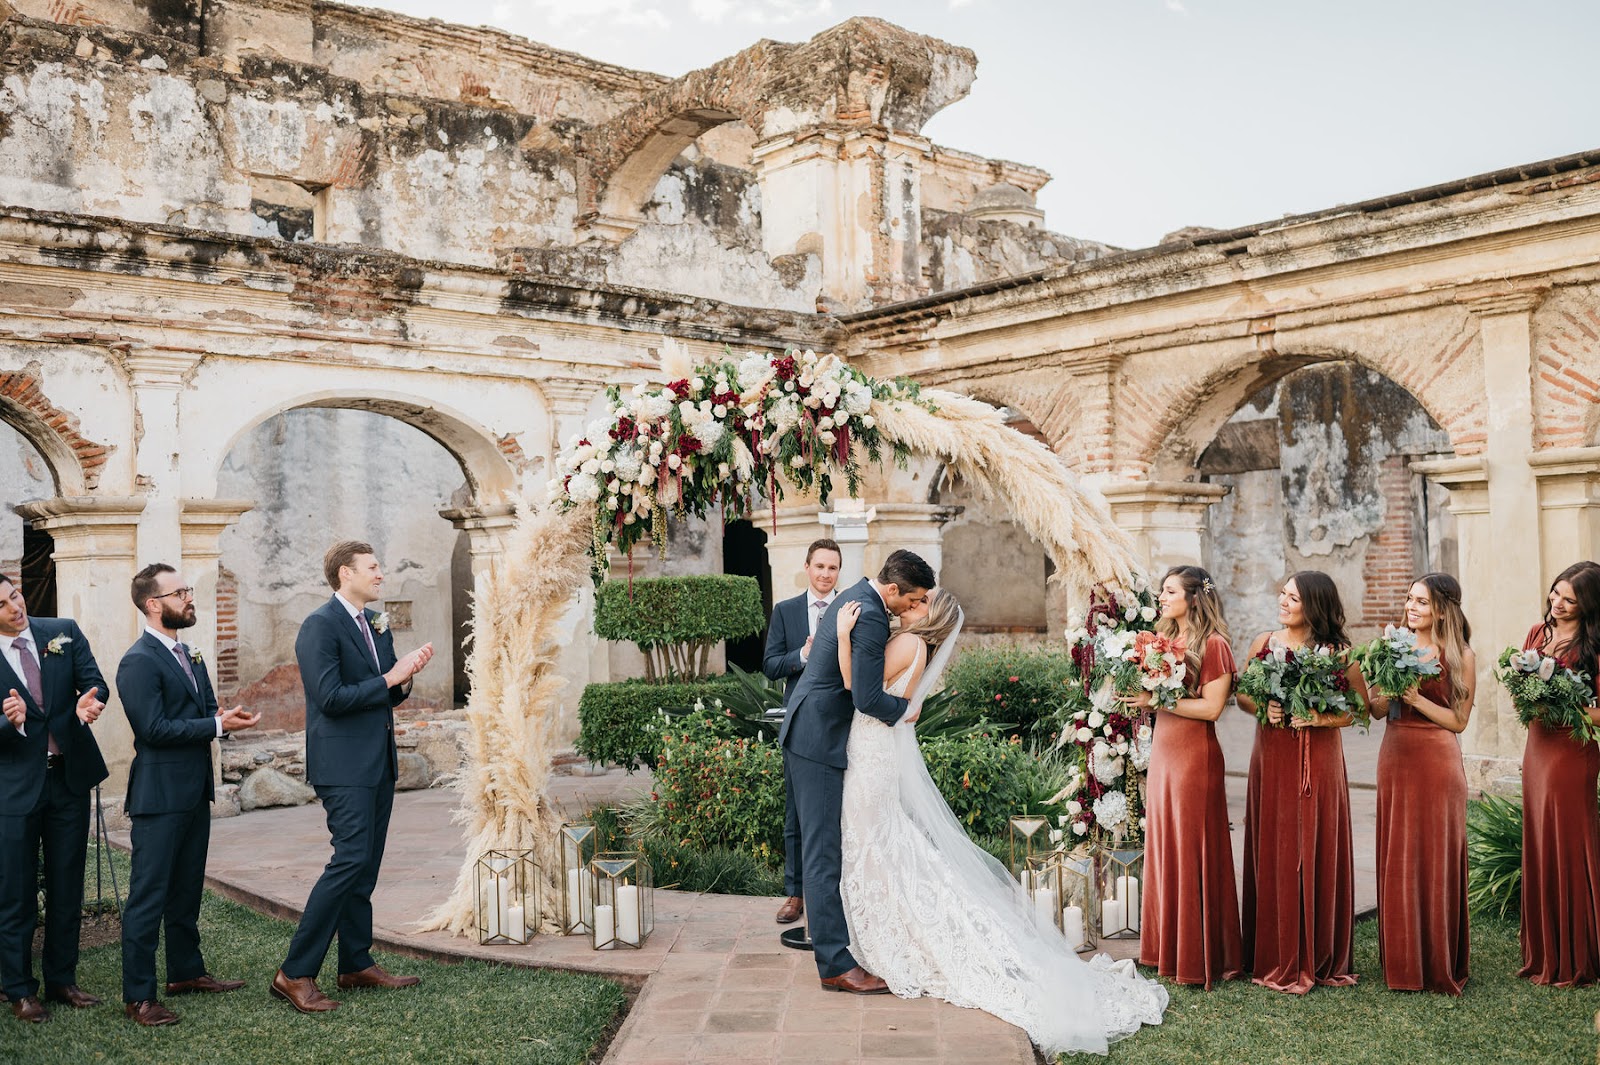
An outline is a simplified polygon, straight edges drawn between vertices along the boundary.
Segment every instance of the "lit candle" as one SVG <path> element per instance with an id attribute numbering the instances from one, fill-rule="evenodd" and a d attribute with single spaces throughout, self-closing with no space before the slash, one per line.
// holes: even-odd
<path id="1" fill-rule="evenodd" d="M 640 942 L 639 888 L 633 885 L 620 885 L 616 892 L 616 916 L 618 937 L 625 943 L 637 946 Z"/>
<path id="2" fill-rule="evenodd" d="M 513 904 L 508 909 L 508 922 L 505 928 L 505 935 L 515 943 L 527 943 L 527 927 L 525 917 L 525 907 L 521 904 Z"/>
<path id="3" fill-rule="evenodd" d="M 1102 933 L 1109 935 L 1126 928 L 1124 904 L 1119 900 L 1111 899 L 1102 902 Z"/>
<path id="4" fill-rule="evenodd" d="M 1075 949 L 1083 945 L 1086 939 L 1084 921 L 1084 914 L 1082 908 L 1070 904 L 1063 911 L 1063 932 L 1070 946 Z"/>
<path id="5" fill-rule="evenodd" d="M 613 907 L 609 905 L 597 904 L 594 909 L 594 940 L 598 949 L 612 949 L 614 945 L 615 931 Z"/>

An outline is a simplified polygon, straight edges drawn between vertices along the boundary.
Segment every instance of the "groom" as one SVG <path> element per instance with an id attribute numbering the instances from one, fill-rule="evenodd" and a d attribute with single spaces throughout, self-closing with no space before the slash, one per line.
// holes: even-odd
<path id="1" fill-rule="evenodd" d="M 897 550 L 888 557 L 875 580 L 864 579 L 836 598 L 819 622 L 805 669 L 793 691 L 780 737 L 804 842 L 802 877 L 810 935 L 823 989 L 875 995 L 889 990 L 883 980 L 860 967 L 849 951 L 849 936 L 840 897 L 841 855 L 840 823 L 847 743 L 855 709 L 891 725 L 905 715 L 908 700 L 884 692 L 884 651 L 889 635 L 889 614 L 898 616 L 925 600 L 935 581 L 931 567 L 913 552 Z M 842 603 L 860 603 L 860 615 L 852 636 L 853 689 L 846 689 L 839 666 L 835 618 Z"/>

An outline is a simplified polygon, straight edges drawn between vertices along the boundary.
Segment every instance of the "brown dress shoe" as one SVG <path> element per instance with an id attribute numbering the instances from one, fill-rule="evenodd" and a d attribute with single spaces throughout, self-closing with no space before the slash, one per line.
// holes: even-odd
<path id="1" fill-rule="evenodd" d="M 281 969 L 276 973 L 269 989 L 271 995 L 289 1002 L 294 1008 L 303 1013 L 314 1013 L 331 1011 L 340 1006 L 338 1002 L 327 997 L 320 991 L 313 978 L 287 978 Z"/>
<path id="2" fill-rule="evenodd" d="M 16 1000 L 9 1000 L 12 1011 L 19 1020 L 30 1023 L 42 1023 L 50 1019 L 50 1014 L 38 997 L 30 995 Z"/>
<path id="3" fill-rule="evenodd" d="M 804 901 L 802 897 L 792 896 L 786 899 L 777 912 L 775 919 L 776 923 L 783 924 L 790 924 L 799 919 L 804 914 Z"/>
<path id="4" fill-rule="evenodd" d="M 46 986 L 44 1000 L 49 1002 L 66 1004 L 74 1008 L 84 1008 L 100 1005 L 103 1000 L 99 997 L 84 991 L 75 985 L 63 985 L 59 986 Z"/>
<path id="5" fill-rule="evenodd" d="M 390 989 L 414 986 L 420 983 L 420 978 L 415 976 L 396 976 L 388 973 L 378 965 L 374 964 L 368 968 L 354 973 L 340 973 L 337 979 L 339 989 L 374 988 L 383 988 Z"/>
<path id="6" fill-rule="evenodd" d="M 836 977 L 821 978 L 822 989 L 826 991 L 842 991 L 860 995 L 879 994 L 888 993 L 889 988 L 882 979 L 858 966 Z"/>
<path id="7" fill-rule="evenodd" d="M 166 983 L 166 991 L 169 996 L 192 993 L 218 993 L 234 991 L 246 986 L 244 980 L 220 980 L 206 973 L 201 976 L 190 980 Z"/>
<path id="8" fill-rule="evenodd" d="M 146 1027 L 166 1026 L 179 1023 L 180 1017 L 157 1000 L 146 1000 L 137 1002 L 125 1003 L 125 1015 L 139 1024 Z"/>

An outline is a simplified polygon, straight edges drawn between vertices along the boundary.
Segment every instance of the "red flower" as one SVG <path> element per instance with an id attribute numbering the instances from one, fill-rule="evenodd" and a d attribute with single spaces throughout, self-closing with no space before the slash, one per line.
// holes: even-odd
<path id="1" fill-rule="evenodd" d="M 703 446 L 702 442 L 692 435 L 686 433 L 679 436 L 676 449 L 676 453 L 682 457 L 686 457 L 702 450 Z"/>
<path id="2" fill-rule="evenodd" d="M 1008 678 L 1009 683 L 1017 683 L 1019 680 L 1019 676 L 1013 675 Z"/>
<path id="3" fill-rule="evenodd" d="M 799 375 L 797 362 L 792 355 L 786 355 L 772 362 L 778 380 L 786 381 Z"/>
<path id="4" fill-rule="evenodd" d="M 659 801 L 660 796 L 658 792 L 652 791 L 650 794 L 651 801 Z"/>
<path id="5" fill-rule="evenodd" d="M 1003 696 L 999 693 L 995 693 L 994 697 L 994 701 L 999 702 L 1003 701 Z"/>
<path id="6" fill-rule="evenodd" d="M 688 398 L 691 390 L 687 379 L 682 379 L 669 383 L 667 387 L 680 399 Z"/>

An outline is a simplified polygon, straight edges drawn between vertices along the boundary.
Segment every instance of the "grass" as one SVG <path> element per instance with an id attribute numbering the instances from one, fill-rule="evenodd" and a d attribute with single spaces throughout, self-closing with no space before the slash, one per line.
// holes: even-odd
<path id="1" fill-rule="evenodd" d="M 1537 986 L 1514 975 L 1521 962 L 1517 922 L 1474 917 L 1471 932 L 1471 978 L 1460 999 L 1433 994 L 1389 991 L 1381 980 L 1376 921 L 1362 921 L 1355 934 L 1355 965 L 1361 981 L 1352 989 L 1319 988 L 1304 997 L 1283 994 L 1238 981 L 1211 991 L 1169 985 L 1171 1003 L 1162 1026 L 1146 1029 L 1113 1047 L 1110 1062 L 1171 1063 L 1357 1063 L 1438 1062 L 1453 1065 L 1502 1065 L 1509 1062 L 1590 1064 L 1596 1060 L 1595 1010 L 1600 1007 L 1600 989 L 1563 990 Z"/>
<path id="2" fill-rule="evenodd" d="M 207 892 L 200 916 L 202 946 L 213 975 L 250 981 L 243 990 L 221 995 L 188 995 L 162 1000 L 183 1018 L 175 1027 L 143 1029 L 121 1014 L 121 945 L 114 943 L 83 951 L 78 974 L 81 986 L 107 1000 L 103 1006 L 77 1011 L 58 1005 L 45 1025 L 25 1025 L 0 1012 L 0 1063 L 55 1063 L 136 1062 L 142 1065 L 224 1065 L 278 1060 L 302 1065 L 378 1063 L 385 1065 L 438 1065 L 455 1062 L 511 1062 L 529 1065 L 577 1065 L 586 1061 L 626 999 L 622 987 L 603 978 L 465 962 L 454 965 L 374 953 L 379 963 L 391 971 L 422 976 L 423 984 L 414 990 L 339 992 L 334 985 L 336 962 L 330 954 L 318 983 L 343 1005 L 330 1015 L 303 1015 L 268 995 L 268 986 L 286 948 L 294 927 Z M 126 891 L 126 856 L 120 854 L 119 878 Z M 158 980 L 163 978 L 163 955 L 157 950 Z"/>

